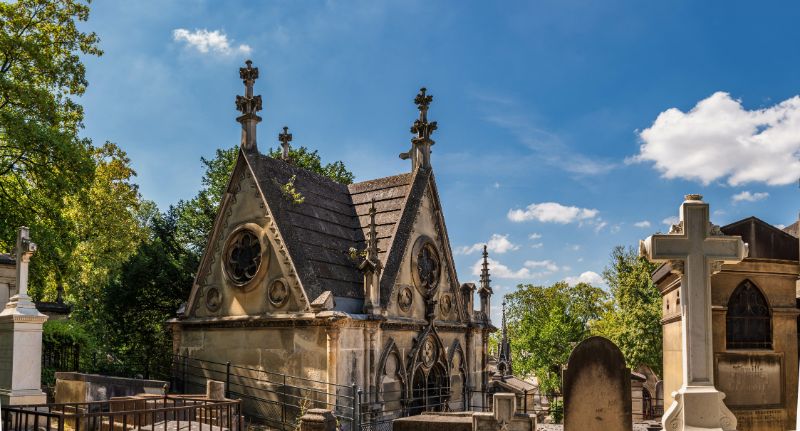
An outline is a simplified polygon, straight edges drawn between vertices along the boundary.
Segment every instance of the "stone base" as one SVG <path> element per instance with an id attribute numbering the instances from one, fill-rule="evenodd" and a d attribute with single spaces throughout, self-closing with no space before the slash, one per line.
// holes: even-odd
<path id="1" fill-rule="evenodd" d="M 6 391 L 0 390 L 0 405 L 4 406 L 19 405 L 46 404 L 47 401 L 46 394 L 40 390 L 34 390 Z"/>
<path id="2" fill-rule="evenodd" d="M 662 422 L 664 429 L 672 431 L 736 431 L 737 425 L 737 419 L 724 403 L 725 394 L 717 390 L 712 386 L 684 386 L 672 394 L 674 401 L 663 417 Z"/>

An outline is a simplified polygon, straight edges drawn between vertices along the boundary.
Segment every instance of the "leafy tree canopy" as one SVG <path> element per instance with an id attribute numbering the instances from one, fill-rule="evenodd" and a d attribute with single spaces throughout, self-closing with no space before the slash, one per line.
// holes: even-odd
<path id="1" fill-rule="evenodd" d="M 558 282 L 550 286 L 519 285 L 516 291 L 506 296 L 508 302 L 507 315 L 509 336 L 511 341 L 514 369 L 515 374 L 522 376 L 534 374 L 538 377 L 541 389 L 545 392 L 559 391 L 560 385 L 560 366 L 565 365 L 574 346 L 590 335 L 590 325 L 602 315 L 606 293 L 601 289 L 582 282 L 572 287 L 564 282 Z"/>
<path id="2" fill-rule="evenodd" d="M 342 161 L 337 161 L 327 164 L 323 164 L 317 150 L 310 151 L 306 146 L 300 146 L 296 148 L 290 148 L 288 156 L 288 162 L 312 172 L 322 175 L 342 184 L 351 184 L 354 180 L 354 174 L 348 170 Z M 279 147 L 268 150 L 267 155 L 274 158 L 281 158 L 283 150 Z"/>
<path id="3" fill-rule="evenodd" d="M 101 55 L 96 34 L 78 31 L 77 23 L 88 19 L 89 8 L 87 3 L 74 0 L 20 0 L 13 2 L 0 2 L 0 215 L 0 250 L 11 250 L 14 244 L 16 227 L 28 224 L 41 251 L 33 257 L 34 274 L 48 273 L 61 278 L 68 272 L 67 261 L 79 241 L 64 210 L 66 203 L 62 197 L 79 193 L 91 183 L 94 172 L 91 142 L 78 136 L 78 130 L 82 127 L 83 111 L 73 98 L 83 94 L 87 85 L 81 55 Z M 41 285 L 43 280 L 34 278 L 32 283 Z"/>
<path id="4" fill-rule="evenodd" d="M 640 365 L 647 365 L 660 376 L 662 369 L 662 351 L 661 296 L 652 281 L 651 274 L 658 266 L 639 256 L 635 249 L 618 246 L 612 250 L 609 264 L 603 272 L 603 277 L 609 285 L 610 300 L 602 317 L 592 328 L 593 333 L 604 336 L 614 342 L 621 350 L 629 367 L 634 369 Z"/>

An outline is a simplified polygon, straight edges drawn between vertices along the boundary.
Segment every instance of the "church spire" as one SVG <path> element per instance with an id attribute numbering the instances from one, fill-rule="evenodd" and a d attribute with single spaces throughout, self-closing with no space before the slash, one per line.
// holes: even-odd
<path id="1" fill-rule="evenodd" d="M 490 322 L 491 318 L 490 302 L 493 292 L 490 285 L 488 262 L 488 255 L 487 246 L 484 244 L 482 268 L 481 272 L 479 294 L 481 302 L 481 313 L 486 322 Z"/>
<path id="2" fill-rule="evenodd" d="M 282 151 L 282 160 L 288 161 L 289 157 L 290 144 L 289 144 L 292 140 L 292 134 L 288 132 L 288 126 L 283 126 L 283 132 L 278 135 L 278 138 L 281 143 Z"/>
<path id="3" fill-rule="evenodd" d="M 432 100 L 432 96 L 427 94 L 427 89 L 423 86 L 414 101 L 419 111 L 419 117 L 414 123 L 411 128 L 411 132 L 417 135 L 411 139 L 412 147 L 410 151 L 405 153 L 400 153 L 400 158 L 404 160 L 412 158 L 412 172 L 420 167 L 428 170 L 431 166 L 430 159 L 431 147 L 435 142 L 430 138 L 432 133 L 437 129 L 437 121 L 429 122 L 427 116 L 428 109 Z"/>
<path id="4" fill-rule="evenodd" d="M 497 368 L 498 374 L 502 377 L 513 375 L 510 343 L 507 335 L 506 312 L 506 302 L 504 298 L 502 305 L 502 318 L 501 339 L 501 343 L 499 347 L 498 364 Z"/>
<path id="5" fill-rule="evenodd" d="M 240 69 L 240 77 L 245 85 L 245 96 L 236 96 L 236 108 L 243 114 L 235 119 L 242 124 L 241 148 L 245 150 L 250 150 L 257 151 L 256 134 L 256 125 L 263 119 L 257 115 L 258 111 L 262 110 L 262 100 L 260 95 L 256 96 L 253 95 L 253 85 L 259 74 L 258 68 L 252 68 L 252 60 L 246 60 L 246 67 Z"/>
<path id="6" fill-rule="evenodd" d="M 364 273 L 364 312 L 368 314 L 376 314 L 379 308 L 379 283 L 382 266 L 378 255 L 379 251 L 378 246 L 375 200 L 373 196 L 369 210 L 369 226 L 366 235 L 366 247 L 364 251 L 364 259 L 358 268 Z"/>

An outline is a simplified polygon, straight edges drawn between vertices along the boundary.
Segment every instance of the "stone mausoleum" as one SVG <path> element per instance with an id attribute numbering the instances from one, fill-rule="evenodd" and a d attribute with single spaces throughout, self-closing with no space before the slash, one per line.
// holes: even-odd
<path id="1" fill-rule="evenodd" d="M 784 430 L 794 428 L 796 414 L 798 375 L 798 330 L 797 285 L 799 273 L 797 223 L 783 230 L 751 216 L 718 229 L 725 235 L 740 236 L 749 246 L 749 256 L 738 264 L 724 265 L 711 278 L 712 323 L 715 387 L 726 394 L 724 402 L 737 418 L 739 431 Z M 666 263 L 654 273 L 653 278 L 663 296 L 664 406 L 672 405 L 671 394 L 681 386 L 682 373 L 680 283 L 681 265 Z M 676 224 L 672 230 L 682 228 Z"/>
<path id="2" fill-rule="evenodd" d="M 172 323 L 176 355 L 242 366 L 342 385 L 356 384 L 363 389 L 363 404 L 372 418 L 390 418 L 431 410 L 461 410 L 470 404 L 479 407 L 485 399 L 478 394 L 467 400 L 470 391 L 485 391 L 488 335 L 493 329 L 489 319 L 491 290 L 485 256 L 480 289 L 480 311 L 474 311 L 475 284 L 459 284 L 431 161 L 432 134 L 437 125 L 426 116 L 432 99 L 423 87 L 415 100 L 420 115 L 412 127 L 411 150 L 400 155 L 412 164 L 409 172 L 345 186 L 292 164 L 287 157 L 291 135 L 285 131 L 279 136 L 284 149 L 282 158 L 272 158 L 260 153 L 256 144 L 257 111 L 261 110 L 261 96 L 253 96 L 253 85 L 259 71 L 249 63 L 239 71 L 246 86 L 245 96 L 236 97 L 242 129 L 241 147 L 185 309 Z"/>

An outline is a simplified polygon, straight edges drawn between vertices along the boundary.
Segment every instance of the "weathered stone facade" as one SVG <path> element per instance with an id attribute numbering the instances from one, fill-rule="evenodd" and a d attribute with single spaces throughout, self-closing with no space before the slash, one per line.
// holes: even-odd
<path id="1" fill-rule="evenodd" d="M 417 136 L 412 140 L 412 172 L 344 186 L 281 160 L 259 154 L 254 136 L 257 106 L 243 102 L 243 143 L 184 313 L 172 321 L 175 354 L 247 367 L 341 385 L 356 385 L 364 390 L 363 404 L 373 418 L 404 415 L 430 409 L 464 410 L 468 391 L 484 391 L 487 377 L 485 371 L 488 334 L 493 328 L 489 321 L 488 299 L 482 311 L 473 311 L 475 286 L 458 282 L 430 158 L 430 134 L 436 126 L 426 120 L 430 98 L 423 90 L 417 98 L 421 118 L 415 122 Z M 245 83 L 252 86 L 252 71 L 242 70 Z M 483 295 L 491 294 L 487 273 Z M 470 403 L 481 406 L 483 400 L 476 396 Z M 286 147 L 290 136 L 281 138 Z M 251 86 L 246 94 L 253 99 Z"/>
<path id="2" fill-rule="evenodd" d="M 739 431 L 783 430 L 791 428 L 795 422 L 798 378 L 798 351 L 796 289 L 799 274 L 797 238 L 756 218 L 751 217 L 722 227 L 721 231 L 727 235 L 738 235 L 749 244 L 750 256 L 738 264 L 723 266 L 720 272 L 712 276 L 711 285 L 714 379 L 717 388 L 726 395 L 724 402 L 737 418 Z M 665 264 L 654 273 L 654 279 L 663 296 L 664 406 L 672 404 L 671 394 L 681 386 L 682 367 L 679 280 L 669 264 Z M 751 310 L 737 317 L 736 307 Z"/>

